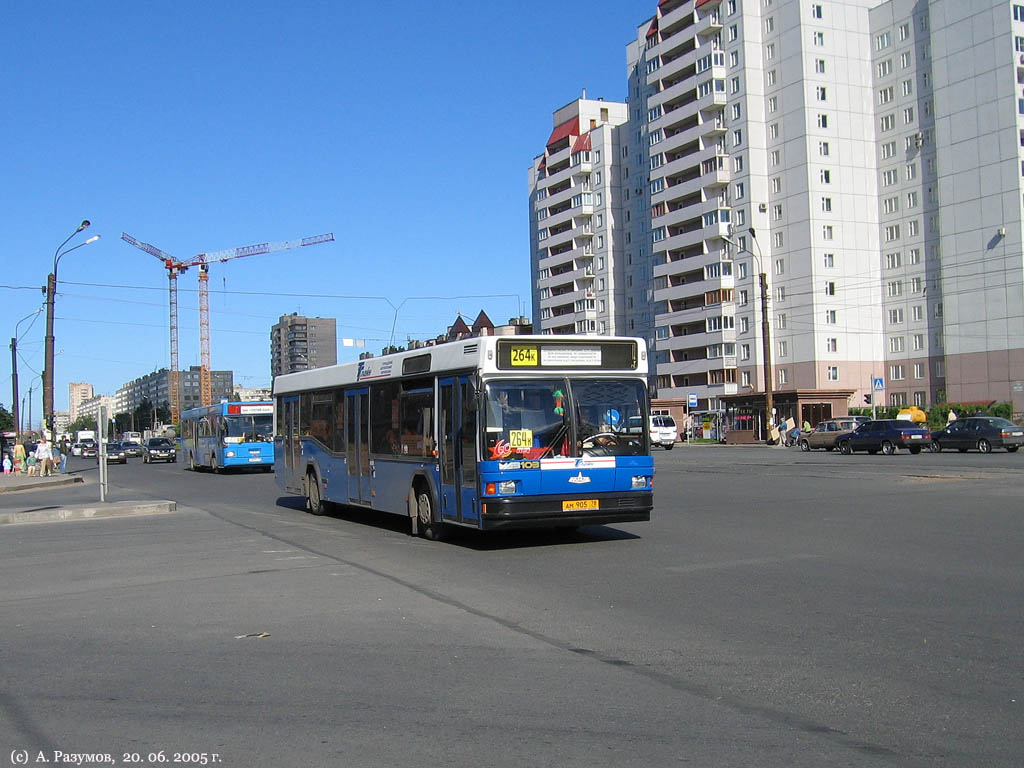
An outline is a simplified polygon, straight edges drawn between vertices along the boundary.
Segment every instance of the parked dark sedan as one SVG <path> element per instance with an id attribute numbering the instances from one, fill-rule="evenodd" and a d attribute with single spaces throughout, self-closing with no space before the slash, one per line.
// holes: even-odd
<path id="1" fill-rule="evenodd" d="M 995 417 L 982 416 L 962 418 L 949 424 L 943 429 L 933 432 L 930 447 L 933 452 L 938 452 L 944 449 L 956 449 L 962 452 L 972 449 L 976 449 L 983 453 L 989 453 L 995 448 L 1004 448 L 1009 452 L 1016 452 L 1024 441 L 1024 428 L 1006 419 Z"/>
<path id="2" fill-rule="evenodd" d="M 858 451 L 866 451 L 873 454 L 880 452 L 891 455 L 901 448 L 905 448 L 913 454 L 917 454 L 930 445 L 931 439 L 930 431 L 909 421 L 892 419 L 870 421 L 861 425 L 850 434 L 839 439 L 836 445 L 841 453 L 848 454 Z"/>

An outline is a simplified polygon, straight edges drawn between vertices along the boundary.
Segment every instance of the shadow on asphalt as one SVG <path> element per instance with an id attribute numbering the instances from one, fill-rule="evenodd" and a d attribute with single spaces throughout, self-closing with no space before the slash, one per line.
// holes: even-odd
<path id="1" fill-rule="evenodd" d="M 544 529 L 532 530 L 483 532 L 451 526 L 442 543 L 483 552 L 535 547 L 593 544 L 612 541 L 639 540 L 640 536 L 608 526 L 594 525 L 576 529 L 560 530 Z M 357 507 L 332 504 L 324 516 L 381 530 L 409 535 L 410 523 L 404 517 Z M 306 513 L 306 503 L 304 497 L 294 496 L 277 497 L 276 506 Z"/>

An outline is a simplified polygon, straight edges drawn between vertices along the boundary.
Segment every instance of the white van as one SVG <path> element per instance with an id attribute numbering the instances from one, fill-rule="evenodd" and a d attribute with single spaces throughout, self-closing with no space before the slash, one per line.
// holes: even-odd
<path id="1" fill-rule="evenodd" d="M 673 418 L 668 415 L 654 415 L 650 417 L 650 428 L 649 428 L 651 444 L 661 446 L 667 450 L 671 450 L 674 446 L 678 438 L 677 428 Z"/>

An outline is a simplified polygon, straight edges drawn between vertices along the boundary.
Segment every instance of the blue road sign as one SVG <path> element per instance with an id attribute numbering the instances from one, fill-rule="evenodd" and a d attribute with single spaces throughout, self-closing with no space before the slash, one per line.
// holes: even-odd
<path id="1" fill-rule="evenodd" d="M 698 405 L 698 397 L 697 393 L 689 393 L 687 402 L 688 408 L 696 408 Z"/>
<path id="2" fill-rule="evenodd" d="M 884 379 L 881 377 L 873 377 L 873 390 L 879 392 L 884 390 Z"/>

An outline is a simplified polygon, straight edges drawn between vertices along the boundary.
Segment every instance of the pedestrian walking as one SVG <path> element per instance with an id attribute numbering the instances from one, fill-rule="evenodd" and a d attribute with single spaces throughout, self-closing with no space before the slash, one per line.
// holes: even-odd
<path id="1" fill-rule="evenodd" d="M 44 434 L 41 438 L 35 452 L 35 457 L 37 460 L 40 476 L 47 476 L 51 475 L 53 455 L 51 447 Z"/>
<path id="2" fill-rule="evenodd" d="M 950 409 L 947 416 L 947 426 L 953 422 L 957 420 L 957 416 L 955 412 L 951 409 Z"/>
<path id="3" fill-rule="evenodd" d="M 27 471 L 25 446 L 21 443 L 16 443 L 14 447 L 14 474 L 21 474 Z"/>
<path id="4" fill-rule="evenodd" d="M 4 452 L 2 466 L 4 475 L 10 475 L 12 471 L 13 464 L 9 455 Z"/>

